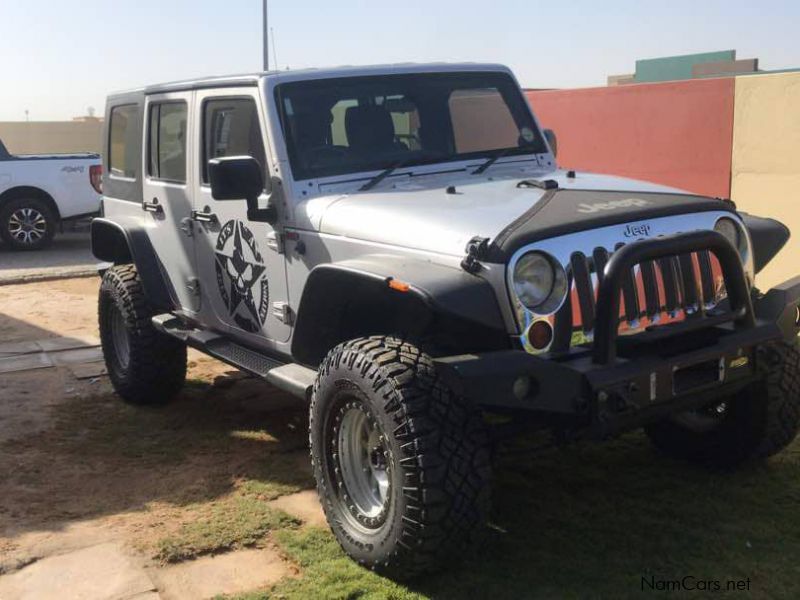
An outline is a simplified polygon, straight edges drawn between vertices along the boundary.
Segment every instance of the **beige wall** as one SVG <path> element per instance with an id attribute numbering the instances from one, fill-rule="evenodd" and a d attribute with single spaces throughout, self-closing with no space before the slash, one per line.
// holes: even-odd
<path id="1" fill-rule="evenodd" d="M 792 238 L 775 260 L 758 276 L 757 287 L 764 289 L 800 273 L 800 73 L 785 73 L 770 75 L 742 76 L 736 77 L 732 169 L 732 183 L 731 196 L 741 210 L 757 215 L 777 218 L 792 230 Z"/>
<path id="2" fill-rule="evenodd" d="M 102 120 L 88 120 L 86 121 L 40 122 L 0 122 L 0 138 L 11 154 L 59 153 L 82 152 L 101 152 Z"/>

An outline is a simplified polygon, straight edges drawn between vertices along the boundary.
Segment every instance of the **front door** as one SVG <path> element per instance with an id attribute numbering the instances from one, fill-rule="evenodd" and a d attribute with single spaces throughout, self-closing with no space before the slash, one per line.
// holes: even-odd
<path id="1" fill-rule="evenodd" d="M 196 252 L 203 293 L 202 320 L 245 340 L 260 343 L 267 341 L 277 345 L 289 339 L 291 328 L 287 302 L 286 266 L 276 231 L 271 224 L 247 221 L 245 199 L 217 201 L 212 197 L 208 179 L 208 159 L 227 156 L 253 156 L 262 165 L 264 176 L 268 177 L 268 158 L 262 107 L 257 88 L 234 89 L 196 92 L 195 122 L 198 177 L 194 195 Z M 267 201 L 266 195 L 260 199 L 262 204 Z"/>
<path id="2" fill-rule="evenodd" d="M 190 193 L 195 182 L 192 171 L 188 167 L 188 149 L 192 147 L 192 91 L 148 96 L 145 109 L 145 124 L 143 162 L 143 200 L 141 208 L 145 212 L 146 230 L 161 267 L 166 274 L 181 312 L 192 316 L 197 312 L 200 300 L 196 284 L 194 243 L 186 228 L 193 208 Z"/>

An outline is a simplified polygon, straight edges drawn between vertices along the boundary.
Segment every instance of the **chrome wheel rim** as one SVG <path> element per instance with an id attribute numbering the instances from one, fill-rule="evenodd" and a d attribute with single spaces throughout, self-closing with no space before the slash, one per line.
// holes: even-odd
<path id="1" fill-rule="evenodd" d="M 122 369 L 127 369 L 130 359 L 130 342 L 125 320 L 119 308 L 113 307 L 111 317 L 111 336 L 117 361 Z"/>
<path id="2" fill-rule="evenodd" d="M 391 491 L 391 476 L 389 454 L 387 450 L 384 437 L 371 417 L 360 402 L 350 402 L 345 405 L 339 415 L 334 443 L 337 456 L 340 484 L 343 489 L 342 497 L 350 513 L 361 524 L 369 528 L 379 526 L 385 518 Z"/>
<path id="3" fill-rule="evenodd" d="M 11 215 L 8 222 L 8 232 L 12 239 L 19 243 L 28 245 L 34 244 L 43 239 L 47 230 L 47 221 L 43 214 L 36 209 L 28 207 L 15 210 Z"/>

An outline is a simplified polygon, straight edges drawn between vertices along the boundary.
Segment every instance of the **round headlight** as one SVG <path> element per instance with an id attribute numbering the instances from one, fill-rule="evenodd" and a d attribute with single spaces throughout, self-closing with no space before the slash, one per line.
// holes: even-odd
<path id="1" fill-rule="evenodd" d="M 514 290 L 521 303 L 528 309 L 541 314 L 546 314 L 555 311 L 561 304 L 566 294 L 566 275 L 563 268 L 550 257 L 540 252 L 529 252 L 521 257 L 514 268 L 513 279 Z"/>
<path id="2" fill-rule="evenodd" d="M 731 219 L 723 217 L 718 220 L 717 221 L 714 227 L 715 231 L 721 234 L 740 252 L 742 247 L 742 235 L 740 230 L 736 223 Z"/>

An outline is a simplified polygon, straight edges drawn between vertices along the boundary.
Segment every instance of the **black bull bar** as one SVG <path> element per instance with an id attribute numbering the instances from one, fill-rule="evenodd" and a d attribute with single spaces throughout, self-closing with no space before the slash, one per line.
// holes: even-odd
<path id="1" fill-rule="evenodd" d="M 800 328 L 800 276 L 781 284 L 753 302 L 739 253 L 725 237 L 714 231 L 696 231 L 636 242 L 620 248 L 607 263 L 598 294 L 593 344 L 574 347 L 565 352 L 536 356 L 519 349 L 447 357 L 435 359 L 444 379 L 457 392 L 483 407 L 532 411 L 557 421 L 590 426 L 593 433 L 602 437 L 645 424 L 669 414 L 695 408 L 735 391 L 763 377 L 772 359 L 771 343 L 796 337 Z M 682 322 L 668 324 L 618 340 L 621 290 L 632 268 L 641 262 L 708 250 L 718 258 L 727 291 L 727 309 L 693 315 Z"/>

